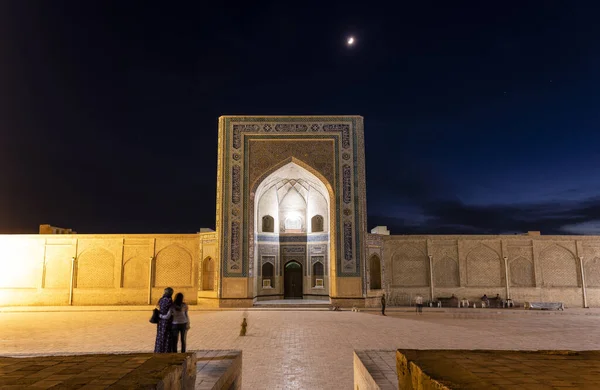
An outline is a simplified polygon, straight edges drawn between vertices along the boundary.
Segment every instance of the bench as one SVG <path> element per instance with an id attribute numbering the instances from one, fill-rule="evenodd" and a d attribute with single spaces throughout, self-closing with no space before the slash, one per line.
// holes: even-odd
<path id="1" fill-rule="evenodd" d="M 493 298 L 488 298 L 488 302 L 487 306 L 491 308 L 502 308 L 503 306 L 503 300 L 502 298 L 492 297 Z"/>
<path id="2" fill-rule="evenodd" d="M 460 300 L 456 297 L 439 297 L 441 298 L 437 298 L 437 301 L 441 302 L 441 306 L 444 307 L 458 307 L 459 301 Z"/>
<path id="3" fill-rule="evenodd" d="M 529 309 L 550 310 L 563 310 L 564 312 L 564 304 L 561 302 L 525 302 L 525 307 Z"/>

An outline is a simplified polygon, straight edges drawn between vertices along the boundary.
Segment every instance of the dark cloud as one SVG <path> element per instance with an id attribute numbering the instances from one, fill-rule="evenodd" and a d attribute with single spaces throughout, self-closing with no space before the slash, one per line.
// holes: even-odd
<path id="1" fill-rule="evenodd" d="M 600 221 L 600 197 L 595 197 L 579 202 L 555 202 L 503 205 L 469 205 L 456 200 L 424 201 L 415 206 L 421 210 L 421 223 L 416 223 L 414 218 L 405 218 L 401 216 L 372 216 L 369 221 L 371 225 L 387 225 L 393 234 L 497 234 L 533 231 L 540 231 L 544 234 L 592 234 L 594 222 Z"/>

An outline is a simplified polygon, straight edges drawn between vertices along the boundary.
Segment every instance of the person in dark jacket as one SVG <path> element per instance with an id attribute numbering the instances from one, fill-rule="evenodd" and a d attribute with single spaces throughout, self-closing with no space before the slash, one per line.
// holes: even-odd
<path id="1" fill-rule="evenodd" d="M 382 315 L 386 316 L 385 315 L 386 301 L 385 292 L 381 297 L 381 305 Z"/>
<path id="2" fill-rule="evenodd" d="M 172 318 L 162 319 L 162 316 L 157 325 L 157 333 L 154 352 L 157 353 L 165 353 L 172 352 L 171 333 Z M 161 316 L 166 315 L 169 311 L 173 303 L 172 297 L 173 293 L 173 288 L 168 287 L 164 290 L 164 294 L 157 304 Z"/>

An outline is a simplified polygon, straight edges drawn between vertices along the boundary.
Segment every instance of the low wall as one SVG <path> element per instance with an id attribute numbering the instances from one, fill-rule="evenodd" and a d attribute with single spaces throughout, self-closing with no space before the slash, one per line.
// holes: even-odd
<path id="1" fill-rule="evenodd" d="M 410 390 L 493 389 L 499 388 L 520 389 L 571 388 L 590 389 L 600 389 L 600 373 L 592 368 L 600 365 L 600 351 L 516 351 L 494 350 L 397 350 L 396 355 L 399 388 Z"/>
<path id="2" fill-rule="evenodd" d="M 2 371 L 0 378 L 0 388 L 26 387 L 47 388 L 80 388 L 86 386 L 93 388 L 152 389 L 176 390 L 181 389 L 195 389 L 196 373 L 194 361 L 194 354 L 127 354 L 95 355 L 41 356 L 26 358 L 0 358 L 0 364 Z"/>
<path id="3" fill-rule="evenodd" d="M 354 351 L 354 390 L 373 390 L 378 389 L 391 390 L 398 389 L 397 384 L 397 376 L 395 368 L 395 351 L 363 350 L 358 351 Z"/>
<path id="4" fill-rule="evenodd" d="M 569 307 L 600 307 L 600 236 L 545 236 L 533 235 L 451 235 L 396 236 L 368 237 L 370 244 L 367 265 L 367 280 L 370 287 L 373 283 L 380 290 L 369 290 L 368 294 L 387 292 L 389 305 L 407 305 L 413 302 L 417 293 L 427 300 L 433 298 L 454 296 L 475 301 L 485 294 L 492 298 L 498 294 L 505 300 L 507 296 L 518 302 L 534 301 L 553 302 L 562 302 Z M 377 282 L 378 276 L 371 268 L 371 264 L 381 264 L 382 287 Z"/>
<path id="5" fill-rule="evenodd" d="M 242 351 L 236 350 L 212 350 L 208 351 L 197 351 L 195 355 L 196 365 L 196 389 L 209 390 L 238 390 L 242 388 Z"/>

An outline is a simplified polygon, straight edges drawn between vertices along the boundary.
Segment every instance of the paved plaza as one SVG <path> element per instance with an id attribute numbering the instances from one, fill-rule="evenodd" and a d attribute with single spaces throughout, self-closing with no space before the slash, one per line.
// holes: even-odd
<path id="1" fill-rule="evenodd" d="M 360 349 L 562 349 L 583 350 L 600 349 L 600 310 L 573 309 L 563 312 L 542 312 L 538 313 L 473 309 L 469 310 L 457 310 L 450 312 L 425 313 L 419 316 L 413 313 L 391 312 L 385 317 L 375 312 L 287 311 L 276 310 L 190 311 L 191 329 L 188 338 L 188 350 L 203 349 L 243 349 L 243 388 L 248 389 L 351 389 L 353 381 L 353 349 Z M 0 312 L 0 356 L 23 356 L 39 354 L 131 352 L 148 352 L 154 349 L 155 326 L 149 323 L 150 311 L 126 311 Z M 239 337 L 240 323 L 245 315 L 248 319 L 248 333 L 246 337 Z"/>

